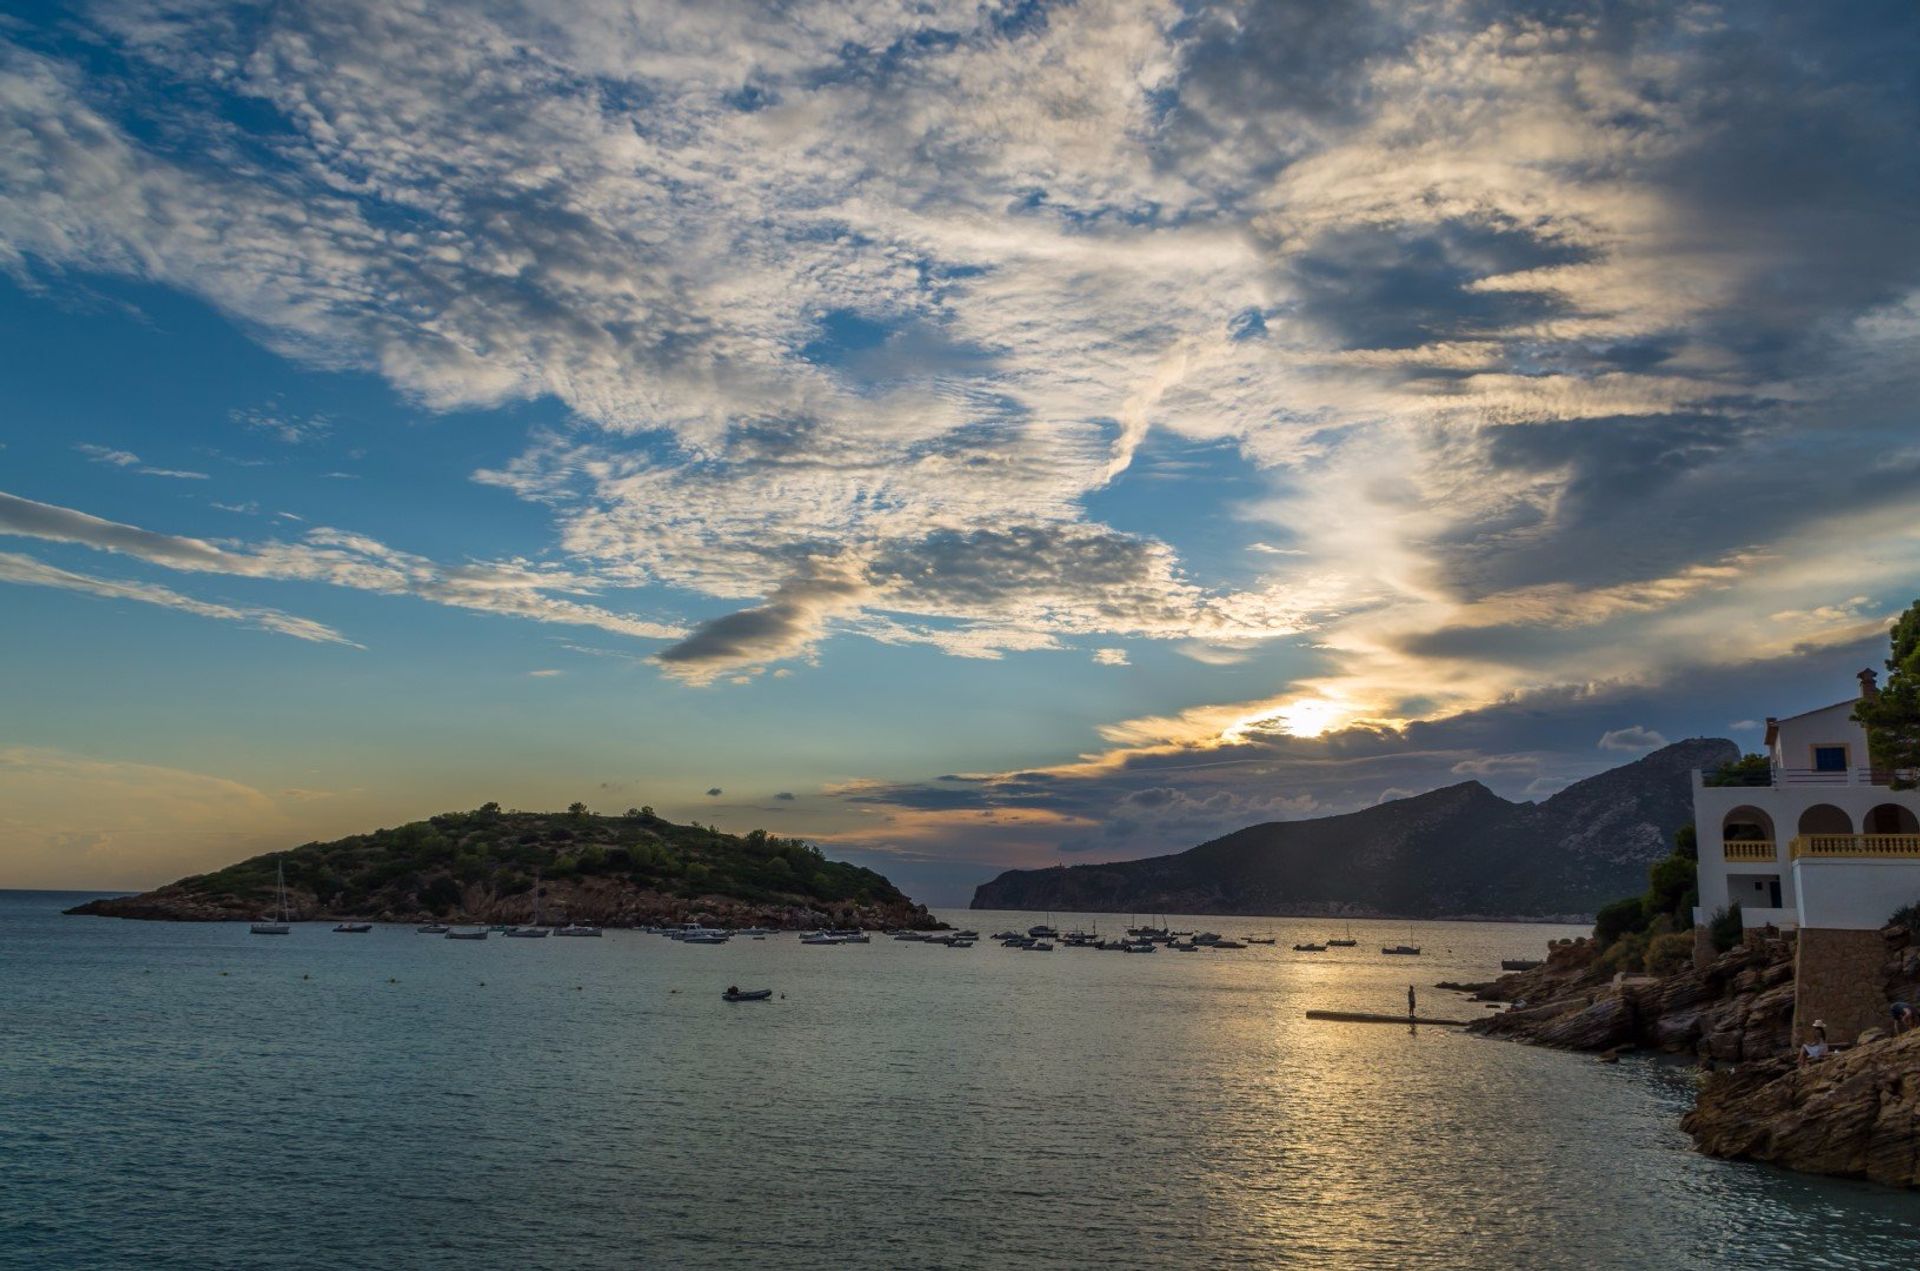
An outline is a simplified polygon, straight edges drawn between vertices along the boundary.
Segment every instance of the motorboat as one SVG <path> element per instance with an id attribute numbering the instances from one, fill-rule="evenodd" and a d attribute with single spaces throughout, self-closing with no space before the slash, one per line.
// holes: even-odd
<path id="1" fill-rule="evenodd" d="M 1248 946 L 1244 943 L 1236 940 L 1226 939 L 1219 939 L 1212 942 L 1209 947 L 1217 949 L 1243 949 Z"/>
<path id="2" fill-rule="evenodd" d="M 548 928 L 537 926 L 527 927 L 509 927 L 503 934 L 510 938 L 545 938 L 551 934 Z"/>
<path id="3" fill-rule="evenodd" d="M 844 944 L 871 944 L 870 935 L 862 930 L 847 934 L 834 933 L 837 941 Z"/>
<path id="4" fill-rule="evenodd" d="M 450 927 L 444 924 L 427 924 L 416 927 L 416 934 L 445 935 L 450 932 Z"/>
<path id="5" fill-rule="evenodd" d="M 1243 938 L 1245 943 L 1251 945 L 1277 945 L 1277 937 L 1263 937 L 1247 936 Z"/>
<path id="6" fill-rule="evenodd" d="M 345 922 L 337 925 L 333 928 L 334 933 L 351 934 L 363 934 L 368 933 L 372 930 L 373 924 L 369 922 Z"/>
<path id="7" fill-rule="evenodd" d="M 824 932 L 815 932 L 802 935 L 799 944 L 820 946 L 839 945 L 846 942 L 843 939 Z"/>
<path id="8" fill-rule="evenodd" d="M 487 939 L 490 933 L 485 927 L 468 930 L 448 930 L 445 934 L 445 938 L 456 940 L 471 940 L 478 941 Z"/>
<path id="9" fill-rule="evenodd" d="M 696 945 L 721 945 L 727 943 L 730 937 L 729 933 L 722 931 L 701 931 L 683 934 L 676 937 L 681 944 Z"/>
<path id="10" fill-rule="evenodd" d="M 558 936 L 581 937 L 599 937 L 603 935 L 602 929 L 596 926 L 571 923 L 564 927 L 554 929 L 554 934 Z"/>
<path id="11" fill-rule="evenodd" d="M 290 930 L 284 882 L 284 868 L 283 861 L 276 861 L 276 917 L 272 920 L 253 922 L 250 927 L 250 933 L 257 935 L 289 935 Z"/>
<path id="12" fill-rule="evenodd" d="M 1046 940 L 1036 940 L 1022 946 L 1026 951 L 1045 952 L 1053 951 L 1054 945 Z"/>
<path id="13" fill-rule="evenodd" d="M 772 997 L 773 990 L 769 989 L 743 990 L 735 988 L 729 988 L 722 993 L 723 1001 L 738 1002 L 765 1001 Z"/>
<path id="14" fill-rule="evenodd" d="M 1292 946 L 1294 951 L 1315 952 L 1323 952 L 1327 950 L 1328 946 L 1323 943 L 1297 943 Z"/>
<path id="15" fill-rule="evenodd" d="M 1421 952 L 1420 947 L 1402 944 L 1391 946 L 1384 946 L 1381 951 L 1385 955 L 1418 956 Z"/>

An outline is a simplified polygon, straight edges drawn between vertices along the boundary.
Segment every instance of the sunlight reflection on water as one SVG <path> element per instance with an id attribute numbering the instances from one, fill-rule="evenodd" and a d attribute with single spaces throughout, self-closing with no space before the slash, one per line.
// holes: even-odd
<path id="1" fill-rule="evenodd" d="M 1280 945 L 1204 954 L 1015 953 L 987 943 L 968 951 L 904 944 L 805 949 L 788 937 L 699 949 L 628 931 L 593 940 L 448 942 L 389 927 L 351 938 L 311 925 L 284 939 L 249 938 L 244 928 L 58 918 L 58 897 L 0 893 L 0 986 L 10 1019 L 0 1057 L 0 1266 L 400 1265 L 426 1267 L 699 1265 L 1552 1267 L 1912 1265 L 1913 1196 L 1699 1158 L 1676 1127 L 1690 1094 L 1685 1070 L 1649 1062 L 1614 1065 L 1428 1028 L 1307 1022 L 1306 1008 L 1403 1011 L 1409 978 L 1420 987 L 1423 1011 L 1467 1018 L 1482 1008 L 1427 985 L 1481 977 L 1564 928 L 1432 923 L 1412 929 L 1422 959 L 1382 959 L 1377 946 L 1409 937 L 1407 924 L 1358 924 L 1359 948 L 1296 956 L 1287 944 L 1326 933 L 1317 922 L 1196 918 L 1215 931 L 1272 931 Z M 775 986 L 785 997 L 759 1007 L 720 1003 L 726 984 Z M 985 931 L 1032 924 L 1035 914 L 950 914 Z"/>

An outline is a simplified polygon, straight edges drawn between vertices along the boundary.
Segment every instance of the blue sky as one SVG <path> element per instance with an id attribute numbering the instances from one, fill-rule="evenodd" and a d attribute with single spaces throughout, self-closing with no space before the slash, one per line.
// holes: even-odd
<path id="1" fill-rule="evenodd" d="M 1915 365 L 1920 306 L 1918 21 L 1911 6 L 1378 4 L 276 5 L 105 3 L 20 9 L 0 27 L 0 657 L 0 885 L 143 886 L 273 846 L 484 802 L 626 808 L 812 836 L 942 904 L 1001 867 L 1166 852 L 1257 820 L 1326 814 L 1468 778 L 1529 798 L 1683 735 L 1757 736 L 1752 720 L 1840 698 L 1920 585 Z"/>

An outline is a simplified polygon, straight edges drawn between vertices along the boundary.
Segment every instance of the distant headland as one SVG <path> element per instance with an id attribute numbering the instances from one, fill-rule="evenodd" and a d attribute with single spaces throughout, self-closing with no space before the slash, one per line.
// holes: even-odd
<path id="1" fill-rule="evenodd" d="M 1690 772 L 1737 760 L 1740 750 L 1725 739 L 1692 739 L 1663 747 L 1639 760 L 1579 781 L 1540 803 L 1514 803 L 1474 780 L 1338 816 L 1254 825 L 1177 854 L 1127 861 L 1008 871 L 977 888 L 971 908 L 1036 911 L 1586 921 L 1600 906 L 1644 885 L 1647 868 L 1668 853 L 1676 831 L 1693 820 Z"/>
<path id="2" fill-rule="evenodd" d="M 473 811 L 451 812 L 371 833 L 260 855 L 211 873 L 188 877 L 141 895 L 93 900 L 67 913 L 174 921 L 228 921 L 258 918 L 274 907 L 276 868 L 283 866 L 291 914 L 295 919 L 424 922 L 526 923 L 534 919 L 538 879 L 540 917 L 550 921 L 634 926 L 699 920 L 715 926 L 933 928 L 942 925 L 877 871 L 828 859 L 812 844 L 759 831 L 733 836 L 710 826 L 674 824 L 641 807 L 618 816 L 595 815 L 578 804 L 562 813 L 506 810 L 491 802 Z"/>

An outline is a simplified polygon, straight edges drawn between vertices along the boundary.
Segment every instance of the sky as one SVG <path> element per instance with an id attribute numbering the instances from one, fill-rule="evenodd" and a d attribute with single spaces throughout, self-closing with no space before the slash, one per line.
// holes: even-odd
<path id="1" fill-rule="evenodd" d="M 1844 698 L 1920 585 L 1920 12 L 1909 3 L 946 3 L 130 3 L 10 4 L 0 47 L 0 887 L 142 888 L 270 849 L 480 804 L 625 810 L 807 836 L 942 905 L 1001 870 L 1173 852 L 1248 823 L 1337 813 L 1468 779 L 1526 800 L 1689 735 L 1760 743 L 1760 721 Z"/>

